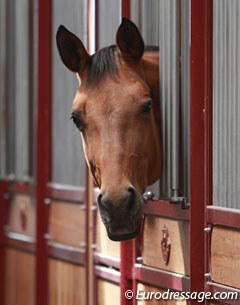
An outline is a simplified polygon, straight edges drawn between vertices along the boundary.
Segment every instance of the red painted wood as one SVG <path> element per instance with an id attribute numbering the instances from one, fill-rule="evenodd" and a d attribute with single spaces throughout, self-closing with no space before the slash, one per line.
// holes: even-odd
<path id="1" fill-rule="evenodd" d="M 206 0 L 192 0 L 191 3 L 191 93 L 191 140 L 191 147 L 190 170 L 191 182 L 190 190 L 191 196 L 190 200 L 191 204 L 190 213 L 190 233 L 191 251 L 190 249 L 191 278 L 190 283 L 191 291 L 202 292 L 205 288 L 205 279 L 204 274 L 207 270 L 207 241 L 204 234 L 204 228 L 206 225 L 205 213 L 207 204 L 210 200 L 211 190 L 208 186 L 211 180 L 209 176 L 211 172 L 210 165 L 211 161 L 210 154 L 211 139 L 209 135 L 210 129 L 210 117 L 211 113 L 210 111 L 212 100 L 212 55 L 210 54 L 212 47 L 212 1 Z M 198 304 L 198 302 L 192 300 L 190 304 Z"/>
<path id="2" fill-rule="evenodd" d="M 1 273 L 0 280 L 0 304 L 4 304 L 5 290 L 5 267 L 4 238 L 5 236 L 4 231 L 4 227 L 6 223 L 7 205 L 7 199 L 5 195 L 7 191 L 7 182 L 5 181 L 0 181 L 0 275 Z"/>
<path id="3" fill-rule="evenodd" d="M 44 204 L 44 200 L 47 196 L 47 184 L 51 179 L 51 68 L 52 64 L 51 59 L 52 30 L 51 11 L 51 1 L 47 0 L 39 0 L 38 3 L 38 104 L 37 129 L 36 182 L 37 225 L 36 240 L 36 305 L 48 305 L 48 269 L 47 246 L 44 235 L 46 234 L 48 225 L 48 206 Z"/>

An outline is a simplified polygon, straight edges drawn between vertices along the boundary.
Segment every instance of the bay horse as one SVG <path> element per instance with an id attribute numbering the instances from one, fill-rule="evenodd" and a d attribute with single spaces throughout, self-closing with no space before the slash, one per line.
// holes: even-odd
<path id="1" fill-rule="evenodd" d="M 162 162 L 162 156 L 160 140 L 159 116 L 159 51 L 145 51 L 143 38 L 135 24 L 127 18 L 123 18 L 116 34 L 116 45 L 104 48 L 93 55 L 89 55 L 80 39 L 61 25 L 56 34 L 57 45 L 61 59 L 66 67 L 76 74 L 79 80 L 79 86 L 73 102 L 71 117 L 74 123 L 81 134 L 86 160 L 96 183 L 100 189 L 100 193 L 98 197 L 98 202 L 101 218 L 106 228 L 108 236 L 111 240 L 118 241 L 126 240 L 136 237 L 140 231 L 143 215 L 143 194 L 147 186 L 151 185 L 160 177 Z"/>

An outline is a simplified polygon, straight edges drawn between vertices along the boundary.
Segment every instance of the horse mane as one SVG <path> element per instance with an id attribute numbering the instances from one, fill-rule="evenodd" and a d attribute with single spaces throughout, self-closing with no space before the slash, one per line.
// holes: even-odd
<path id="1" fill-rule="evenodd" d="M 100 50 L 89 58 L 88 67 L 87 85 L 90 86 L 95 86 L 99 84 L 102 78 L 107 75 L 113 76 L 117 74 L 118 71 L 116 62 L 115 61 L 115 54 L 116 52 L 119 59 L 120 60 L 119 54 L 116 45 L 111 45 L 111 46 L 100 49 Z M 158 47 L 152 46 L 146 46 L 144 51 L 158 51 L 159 49 Z"/>
<path id="2" fill-rule="evenodd" d="M 101 79 L 108 74 L 112 76 L 116 75 L 118 70 L 117 67 L 115 60 L 115 52 L 117 52 L 117 47 L 114 45 L 107 47 L 101 49 L 95 54 L 91 56 L 89 60 L 88 71 L 87 84 L 91 86 L 94 85 L 98 85 Z"/>

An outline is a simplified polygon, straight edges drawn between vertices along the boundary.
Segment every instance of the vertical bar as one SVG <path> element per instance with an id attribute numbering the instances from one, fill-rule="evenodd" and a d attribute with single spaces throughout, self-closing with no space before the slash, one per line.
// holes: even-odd
<path id="1" fill-rule="evenodd" d="M 172 101 L 171 118 L 172 124 L 171 141 L 171 188 L 171 196 L 179 196 L 179 159 L 180 152 L 179 148 L 180 144 L 179 119 L 180 102 L 179 93 L 179 87 L 180 83 L 179 80 L 180 72 L 179 74 L 180 42 L 179 36 L 180 32 L 179 30 L 180 26 L 180 20 L 179 16 L 180 12 L 179 7 L 179 0 L 172 2 L 171 13 L 170 17 L 172 21 L 172 25 L 171 49 L 170 49 L 172 65 L 171 73 L 172 75 L 172 96 L 171 103 Z"/>
<path id="2" fill-rule="evenodd" d="M 96 5 L 95 0 L 88 0 L 88 52 L 91 54 L 95 53 L 96 49 L 96 38 L 95 34 L 96 28 Z"/>
<path id="3" fill-rule="evenodd" d="M 95 47 L 96 51 L 99 50 L 99 16 L 98 11 L 99 13 L 99 0 L 95 0 Z"/>
<path id="4" fill-rule="evenodd" d="M 121 305 L 129 305 L 133 303 L 133 300 L 129 300 L 125 298 L 125 294 L 126 290 L 133 290 L 133 284 L 131 278 L 131 272 L 133 265 L 134 261 L 133 260 L 133 249 L 134 241 L 130 240 L 131 241 L 121 242 L 120 252 L 121 251 L 120 272 L 121 272 L 120 279 L 120 293 Z M 130 0 L 122 0 L 122 17 L 125 17 L 130 18 Z"/>
<path id="5" fill-rule="evenodd" d="M 34 128 L 34 124 L 33 126 L 34 118 L 34 88 L 35 90 L 34 83 L 34 33 L 35 35 L 34 30 L 35 29 L 34 24 L 34 5 L 33 1 L 29 1 L 29 10 L 28 15 L 29 23 L 28 21 L 29 27 L 28 32 L 29 39 L 28 43 L 29 63 L 28 69 L 29 69 L 28 73 L 29 77 L 28 96 L 29 97 L 28 104 L 28 118 L 29 122 L 28 127 L 29 131 L 28 150 L 28 175 L 29 177 L 33 177 L 33 167 L 34 169 L 33 160 L 33 150 Z"/>
<path id="6" fill-rule="evenodd" d="M 51 69 L 52 65 L 51 60 L 51 37 L 52 33 L 51 12 L 51 1 L 47 0 L 38 0 L 38 10 L 39 14 L 38 19 L 38 103 L 37 126 L 37 140 L 36 163 L 36 204 L 37 222 L 36 245 L 36 305 L 48 305 L 48 262 L 46 242 L 44 236 L 46 234 L 48 225 L 48 206 L 43 203 L 47 195 L 47 184 L 51 179 Z"/>
<path id="7" fill-rule="evenodd" d="M 180 129 L 181 145 L 180 149 L 181 167 L 180 171 L 181 172 L 181 184 L 180 186 L 182 194 L 187 198 L 187 202 L 189 202 L 190 172 L 189 174 L 190 168 L 190 109 L 190 16 L 191 18 L 190 9 L 190 0 L 181 0 L 181 64 L 181 98 L 180 111 L 181 115 L 180 124 Z"/>
<path id="8" fill-rule="evenodd" d="M 5 181 L 0 181 L 0 275 L 1 273 L 0 280 L 0 304 L 5 304 L 5 260 L 4 233 L 4 227 L 6 222 L 7 206 L 7 199 L 5 196 L 7 192 L 7 182 Z"/>
<path id="9" fill-rule="evenodd" d="M 7 40 L 6 42 L 7 30 L 7 21 L 6 0 L 0 2 L 0 65 L 1 69 L 0 74 L 0 177 L 6 176 L 7 169 L 6 166 L 7 157 L 6 146 L 6 136 L 7 132 L 6 125 L 7 118 L 6 117 L 6 109 L 7 105 L 6 96 L 6 88 L 7 84 L 6 77 L 6 46 Z"/>
<path id="10" fill-rule="evenodd" d="M 86 266 L 85 264 L 86 272 L 86 289 L 85 304 L 88 305 L 94 304 L 95 299 L 94 294 L 95 293 L 94 288 L 94 272 L 93 249 L 92 247 L 93 243 L 93 213 L 92 209 L 93 203 L 93 182 L 91 174 L 86 164 L 86 203 L 87 207 L 86 212 L 86 227 L 85 225 L 86 233 Z"/>
<path id="11" fill-rule="evenodd" d="M 131 278 L 132 278 L 132 268 L 134 263 L 133 258 L 133 249 L 134 241 L 131 240 L 127 241 L 121 242 L 120 253 L 121 253 L 120 268 L 120 273 L 121 271 L 120 278 L 120 293 L 121 305 L 132 305 L 134 300 L 132 299 L 128 299 L 125 297 L 125 293 L 128 289 L 129 290 L 133 291 L 133 282 Z"/>
<path id="12" fill-rule="evenodd" d="M 208 186 L 211 182 L 211 126 L 212 120 L 211 116 L 212 98 L 212 0 L 192 0 L 191 3 L 191 113 L 190 126 L 191 134 L 191 156 L 190 161 L 191 187 L 190 236 L 191 248 L 190 259 L 191 291 L 201 292 L 205 290 L 205 280 L 204 275 L 207 269 L 207 250 L 206 239 L 204 235 L 204 228 L 206 224 L 205 213 L 206 206 L 211 199 L 211 192 L 212 188 Z M 198 300 L 192 300 L 190 304 L 198 304 Z"/>
<path id="13" fill-rule="evenodd" d="M 161 0 L 159 3 L 159 37 L 160 59 L 160 88 L 161 128 L 162 131 L 161 138 L 164 150 L 163 151 L 163 157 L 164 163 L 162 177 L 160 180 L 160 196 L 169 196 L 174 197 L 179 195 L 179 178 L 180 172 L 179 168 L 180 154 L 180 131 L 179 127 L 180 121 L 180 73 L 179 69 L 180 49 L 180 4 L 177 0 L 167 1 Z"/>
<path id="14" fill-rule="evenodd" d="M 130 18 L 130 0 L 122 0 L 122 17 Z"/>
<path id="15" fill-rule="evenodd" d="M 14 175 L 15 171 L 16 164 L 14 155 L 16 150 L 15 131 L 16 127 L 15 118 L 14 91 L 16 79 L 15 78 L 14 68 L 16 63 L 15 52 L 16 49 L 15 44 L 15 25 L 14 6 L 14 2 L 11 0 L 8 1 L 6 1 L 6 27 L 9 34 L 10 32 L 8 39 L 6 39 L 6 59 L 7 63 L 6 70 L 6 100 L 8 104 L 6 111 L 6 116 L 8 119 L 6 123 L 6 143 L 7 149 L 6 162 L 7 174 Z"/>
<path id="16" fill-rule="evenodd" d="M 94 272 L 94 263 L 93 252 L 94 250 L 92 246 L 94 245 L 94 231 L 93 229 L 95 224 L 94 222 L 93 201 L 93 197 L 94 185 L 91 173 L 86 164 L 86 203 L 87 207 L 86 212 L 86 245 L 87 243 L 86 252 L 86 259 L 87 265 L 85 266 L 86 270 L 86 278 L 87 276 L 86 285 L 86 291 L 85 304 L 88 305 L 97 304 L 97 288 L 96 278 Z M 88 0 L 88 10 L 87 8 L 88 16 L 88 24 L 87 31 L 88 35 L 87 39 L 88 45 L 88 51 L 91 55 L 96 52 L 96 48 L 98 48 L 98 0 Z"/>

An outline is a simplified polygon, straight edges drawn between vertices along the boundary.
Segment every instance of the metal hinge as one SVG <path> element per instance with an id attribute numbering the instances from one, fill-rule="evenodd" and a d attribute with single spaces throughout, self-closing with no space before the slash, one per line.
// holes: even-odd
<path id="1" fill-rule="evenodd" d="M 160 197 L 155 199 L 157 199 L 165 201 L 169 201 L 172 204 L 180 204 L 182 205 L 182 209 L 189 209 L 190 206 L 188 202 L 187 204 L 187 200 L 186 197 L 174 196 L 170 196 L 168 197 Z M 155 196 L 153 192 L 149 191 L 148 191 L 143 194 L 144 201 L 145 200 L 153 200 L 153 199 Z"/>

